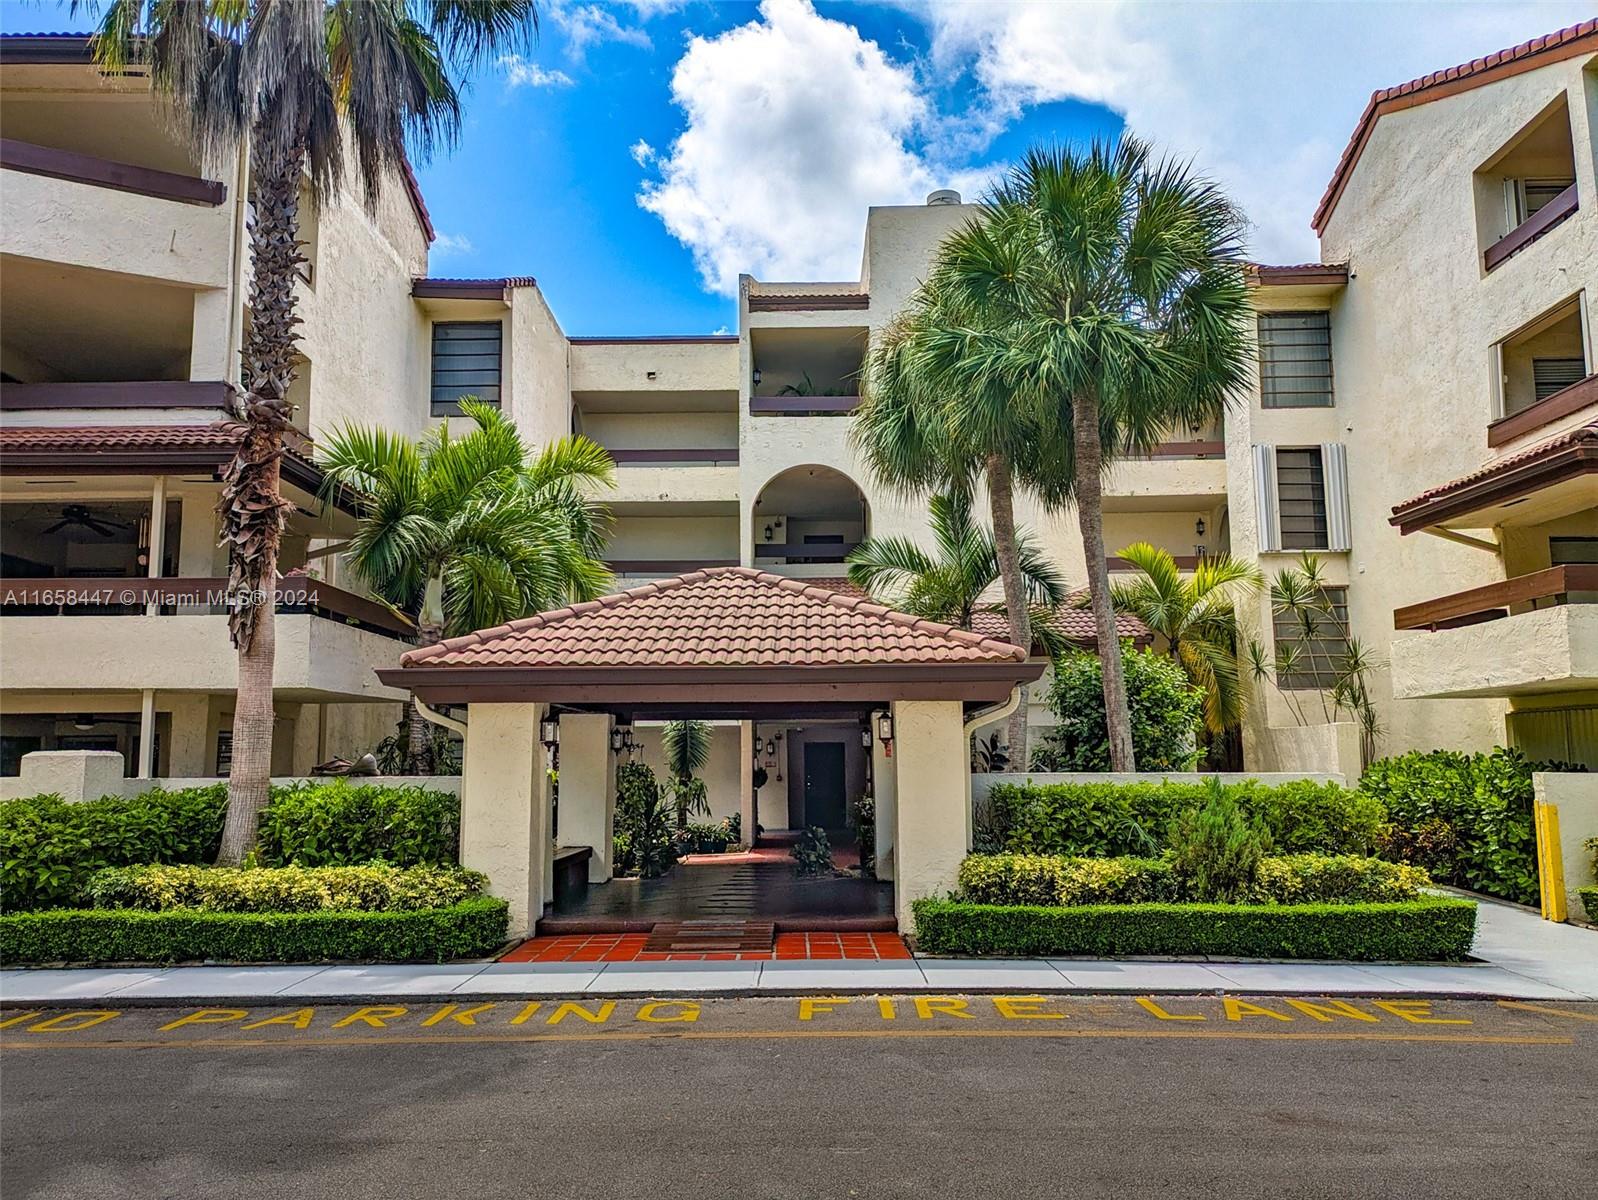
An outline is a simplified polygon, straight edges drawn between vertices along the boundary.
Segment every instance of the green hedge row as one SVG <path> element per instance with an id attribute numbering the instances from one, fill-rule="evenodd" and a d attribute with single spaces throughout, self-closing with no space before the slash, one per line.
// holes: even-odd
<path id="1" fill-rule="evenodd" d="M 1203 782 L 1168 781 L 1160 783 L 1116 783 L 998 784 L 991 789 L 981 817 L 982 849 L 1024 853 L 1101 857 L 1154 855 L 1164 848 L 1171 821 L 1188 809 L 1202 809 L 1211 797 L 1210 785 Z M 1270 834 L 1277 853 L 1369 854 L 1377 845 L 1387 816 L 1380 801 L 1335 784 L 1301 780 L 1272 785 L 1249 781 L 1223 785 L 1248 816 L 1259 819 Z"/>
<path id="2" fill-rule="evenodd" d="M 938 955 L 1024 957 L 1059 955 L 1103 957 L 1135 955 L 1205 955 L 1252 958 L 1374 961 L 1456 959 L 1466 957 L 1474 939 L 1476 905 L 1466 900 L 1430 897 L 1399 903 L 1343 905 L 1310 904 L 1269 906 L 1178 904 L 1100 905 L 1074 907 L 996 906 L 935 899 L 914 901 L 917 950 Z"/>
<path id="3" fill-rule="evenodd" d="M 430 866 L 398 867 L 383 864 L 336 867 L 225 868 L 188 865 L 156 865 L 105 869 L 93 876 L 85 891 L 95 907 L 152 911 L 185 910 L 215 912 L 398 911 L 446 908 L 484 893 L 487 877 L 475 871 Z"/>
<path id="4" fill-rule="evenodd" d="M 1002 854 L 968 856 L 961 864 L 958 877 L 961 898 L 980 904 L 1065 906 L 1191 901 L 1197 898 L 1170 858 L 1088 858 L 1061 856 Z M 1414 898 L 1431 882 L 1425 871 L 1414 866 L 1354 855 L 1292 855 L 1263 858 L 1254 885 L 1244 894 L 1248 902 L 1274 904 L 1397 902 Z"/>
<path id="5" fill-rule="evenodd" d="M 226 783 L 176 791 L 152 790 L 133 797 L 109 797 L 70 805 L 54 794 L 0 802 L 0 909 L 15 911 L 81 905 L 88 880 L 103 868 L 151 864 L 203 864 L 215 860 L 226 810 Z M 391 787 L 335 780 L 328 783 L 275 789 L 271 803 L 262 813 L 256 862 L 266 866 L 328 866 L 384 861 L 399 865 L 454 865 L 458 852 L 459 797 L 415 786 Z"/>
<path id="6" fill-rule="evenodd" d="M 60 910 L 0 915 L 0 963 L 169 963 L 208 960 L 237 962 L 414 961 L 442 962 L 489 953 L 505 942 L 509 917 L 505 901 L 481 896 L 447 908 L 400 912 L 217 913 L 192 911 Z"/>

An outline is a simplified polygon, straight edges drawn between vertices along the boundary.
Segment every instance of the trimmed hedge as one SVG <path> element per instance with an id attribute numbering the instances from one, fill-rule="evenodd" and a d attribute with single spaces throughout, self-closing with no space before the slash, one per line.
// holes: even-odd
<path id="1" fill-rule="evenodd" d="M 263 865 L 335 866 L 380 861 L 401 865 L 453 865 L 458 859 L 460 803 L 457 795 L 414 785 L 403 786 L 361 785 L 339 778 L 329 783 L 278 790 L 261 816 L 257 855 Z"/>
<path id="2" fill-rule="evenodd" d="M 341 867 L 226 868 L 193 866 L 146 866 L 105 869 L 92 878 L 85 892 L 97 908 L 155 911 L 185 910 L 215 912 L 405 911 L 448 907 L 483 894 L 488 879 L 474 871 L 426 866 L 404 868 L 375 864 Z"/>
<path id="3" fill-rule="evenodd" d="M 191 911 L 65 910 L 0 915 L 0 962 L 7 964 L 68 962 L 101 963 L 131 962 L 168 963 L 204 960 L 245 962 L 406 961 L 440 962 L 485 954 L 505 943 L 508 921 L 507 904 L 499 898 L 479 897 L 445 908 L 400 912 L 220 913 Z"/>
<path id="4" fill-rule="evenodd" d="M 1117 783 L 997 784 L 989 793 L 983 824 L 1000 849 L 1021 853 L 1106 857 L 1149 855 L 1163 850 L 1171 822 L 1185 810 L 1203 808 L 1213 795 L 1207 782 L 1168 781 L 1160 783 Z M 1248 781 L 1222 785 L 1224 791 L 1237 799 L 1245 814 L 1263 822 L 1277 853 L 1367 854 L 1377 845 L 1387 816 L 1380 801 L 1335 784 L 1301 780 L 1271 785 Z"/>
<path id="5" fill-rule="evenodd" d="M 1476 907 L 1473 901 L 1430 897 L 1398 903 L 1345 905 L 1317 904 L 1260 906 L 1249 905 L 1153 904 L 1064 907 L 984 905 L 926 898 L 913 902 L 918 950 L 938 955 L 1027 957 L 1065 955 L 1104 957 L 1135 955 L 1207 955 L 1244 958 L 1352 960 L 1361 961 L 1459 959 L 1467 955 L 1474 939 Z"/>
<path id="6" fill-rule="evenodd" d="M 971 855 L 961 865 L 958 878 L 962 898 L 977 904 L 1065 906 L 1184 902 L 1195 898 L 1169 858 L 1092 858 L 1032 855 Z M 1294 855 L 1263 858 L 1248 903 L 1283 904 L 1396 902 L 1415 898 L 1431 882 L 1424 871 L 1412 866 L 1357 856 Z"/>

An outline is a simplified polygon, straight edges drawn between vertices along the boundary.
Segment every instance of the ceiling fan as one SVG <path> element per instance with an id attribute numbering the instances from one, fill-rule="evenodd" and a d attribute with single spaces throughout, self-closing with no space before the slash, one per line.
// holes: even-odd
<path id="1" fill-rule="evenodd" d="M 79 504 L 68 504 L 61 509 L 61 519 L 43 531 L 46 534 L 52 534 L 66 527 L 75 526 L 85 528 L 99 536 L 106 537 L 112 536 L 118 529 L 132 529 L 131 523 L 122 521 L 107 516 L 96 516 L 88 506 Z"/>

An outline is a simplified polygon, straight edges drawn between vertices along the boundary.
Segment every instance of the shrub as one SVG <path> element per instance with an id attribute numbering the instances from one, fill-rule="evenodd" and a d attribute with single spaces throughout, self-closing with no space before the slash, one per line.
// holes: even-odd
<path id="1" fill-rule="evenodd" d="M 732 837 L 725 823 L 713 824 L 692 823 L 677 831 L 674 838 L 679 854 L 721 854 L 731 843 Z"/>
<path id="2" fill-rule="evenodd" d="M 968 856 L 961 865 L 958 877 L 960 899 L 978 904 L 1064 906 L 1190 901 L 1198 899 L 1168 858 L 1087 858 L 1005 854 Z M 1377 859 L 1352 856 L 1297 855 L 1262 858 L 1253 885 L 1242 900 L 1263 904 L 1390 902 L 1413 899 L 1431 882 L 1420 868 Z"/>
<path id="3" fill-rule="evenodd" d="M 403 911 L 447 907 L 482 894 L 488 880 L 478 872 L 426 866 L 402 868 L 384 865 L 336 867 L 226 868 L 191 866 L 149 866 L 110 868 L 95 874 L 86 890 L 95 907 L 160 911 L 179 909 L 216 912 Z"/>
<path id="4" fill-rule="evenodd" d="M 458 860 L 460 807 L 459 796 L 419 786 L 362 785 L 341 779 L 277 790 L 260 819 L 257 860 L 264 865 L 332 866 L 381 861 L 401 865 L 451 865 Z"/>
<path id="5" fill-rule="evenodd" d="M 1587 918 L 1591 921 L 1598 923 L 1598 886 L 1586 886 L 1578 889 L 1578 895 L 1586 912 Z"/>
<path id="6" fill-rule="evenodd" d="M 1226 791 L 1217 780 L 1210 780 L 1204 806 L 1182 812 L 1172 823 L 1167 839 L 1173 871 L 1192 897 L 1203 902 L 1235 902 L 1253 893 L 1261 861 L 1271 848 L 1270 836 L 1259 819 L 1245 814 L 1235 795 Z"/>
<path id="7" fill-rule="evenodd" d="M 171 792 L 155 789 L 131 798 L 109 797 L 70 805 L 54 794 L 30 797 L 0 803 L 0 906 L 9 911 L 44 908 L 80 902 L 83 886 L 101 868 L 142 863 L 199 863 L 213 860 L 219 844 L 226 806 L 226 783 Z"/>
<path id="8" fill-rule="evenodd" d="M 1134 747 L 1139 770 L 1192 770 L 1199 759 L 1197 736 L 1201 722 L 1203 692 L 1189 681 L 1181 667 L 1167 656 L 1123 645 L 1122 652 Z M 1107 726 L 1100 659 L 1096 654 L 1072 651 L 1055 660 L 1047 703 L 1059 723 L 1041 735 L 1030 764 L 1035 771 L 1106 771 L 1110 769 Z"/>
<path id="9" fill-rule="evenodd" d="M 853 806 L 861 871 L 863 875 L 875 875 L 875 817 L 874 798 L 870 796 L 862 796 Z"/>
<path id="10" fill-rule="evenodd" d="M 1361 779 L 1359 790 L 1381 802 L 1396 830 L 1386 837 L 1386 853 L 1427 868 L 1439 881 L 1525 904 L 1537 904 L 1538 888 L 1533 821 L 1533 771 L 1584 771 L 1580 765 L 1553 762 L 1532 763 L 1519 750 L 1498 748 L 1488 753 L 1466 754 L 1450 751 L 1413 752 L 1371 763 Z"/>
<path id="11" fill-rule="evenodd" d="M 725 817 L 721 823 L 725 833 L 726 845 L 736 845 L 742 843 L 743 839 L 741 820 L 741 813 L 735 812 Z"/>
<path id="12" fill-rule="evenodd" d="M 641 761 L 627 760 L 619 765 L 617 772 L 617 798 L 614 822 L 615 868 L 617 874 L 655 878 L 665 873 L 676 861 L 676 852 L 659 781 L 650 767 Z"/>
<path id="13" fill-rule="evenodd" d="M 790 848 L 790 855 L 795 861 L 796 873 L 801 876 L 829 875 L 834 869 L 831 847 L 826 831 L 818 826 L 811 826 L 802 831 L 798 839 Z"/>
<path id="14" fill-rule="evenodd" d="M 1344 905 L 1307 904 L 1274 906 L 1194 904 L 1095 905 L 1076 907 L 994 906 L 925 898 L 914 902 L 917 949 L 931 954 L 1021 957 L 1056 955 L 1103 957 L 1127 955 L 1209 955 L 1233 957 L 1333 959 L 1364 961 L 1458 959 L 1467 955 L 1474 939 L 1476 904 L 1455 898 L 1428 897 L 1399 903 Z"/>
<path id="15" fill-rule="evenodd" d="M 156 912 L 121 909 L 61 910 L 0 915 L 0 961 L 7 964 L 66 962 L 101 963 L 132 962 L 167 963 L 204 960 L 245 962 L 404 961 L 443 961 L 489 953 L 505 942 L 509 917 L 504 900 L 480 896 L 449 907 L 398 912 L 325 912 L 258 913 L 175 911 Z"/>
<path id="16" fill-rule="evenodd" d="M 1016 852 L 1095 856 L 1152 855 L 1163 849 L 1170 824 L 1181 812 L 1204 805 L 1210 794 L 1206 782 L 1169 781 L 1161 783 L 1114 783 L 1000 784 L 993 787 L 983 808 L 984 844 Z M 1250 781 L 1220 785 L 1237 800 L 1245 813 L 1260 820 L 1280 853 L 1365 854 L 1375 848 L 1385 823 L 1385 809 L 1373 798 L 1331 783 L 1295 781 L 1274 785 Z"/>

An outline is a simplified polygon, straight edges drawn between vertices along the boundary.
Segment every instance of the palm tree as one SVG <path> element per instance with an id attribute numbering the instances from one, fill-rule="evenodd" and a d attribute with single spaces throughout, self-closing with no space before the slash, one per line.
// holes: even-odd
<path id="1" fill-rule="evenodd" d="M 1181 665 L 1191 681 L 1204 691 L 1204 722 L 1209 733 L 1220 737 L 1240 724 L 1247 699 L 1239 667 L 1240 641 L 1236 601 L 1257 593 L 1263 585 L 1263 576 L 1255 565 L 1223 555 L 1201 559 L 1189 579 L 1184 580 L 1170 552 L 1141 541 L 1116 552 L 1142 573 L 1135 581 L 1112 584 L 1111 593 L 1115 610 L 1132 613 L 1154 632 L 1165 639 L 1169 655 Z"/>
<path id="2" fill-rule="evenodd" d="M 229 552 L 229 631 L 239 659 L 228 811 L 217 861 L 236 864 L 254 845 L 260 810 L 268 803 L 273 714 L 275 578 L 280 538 L 290 505 L 280 493 L 279 463 L 293 407 L 288 397 L 295 376 L 301 177 L 309 170 L 313 203 L 334 192 L 353 164 L 374 212 L 382 187 L 406 166 L 407 139 L 424 155 L 456 138 L 461 122 L 456 77 L 536 34 L 534 0 L 106 0 L 92 49 L 98 66 L 114 74 L 143 64 L 203 161 L 215 164 L 247 146 L 252 183 L 249 312 L 242 349 L 242 386 L 233 393 L 234 414 L 247 428 L 239 450 L 225 472 L 218 507 Z"/>
<path id="3" fill-rule="evenodd" d="M 347 549 L 350 563 L 365 584 L 394 607 L 415 617 L 422 646 L 605 592 L 612 579 L 603 562 L 605 514 L 587 492 L 613 483 L 613 462 L 602 447 L 582 436 L 560 439 L 533 456 L 512 422 L 497 408 L 465 397 L 459 405 L 473 427 L 458 437 L 441 423 L 416 442 L 379 428 L 345 425 L 332 432 L 323 449 L 326 492 L 349 487 L 360 497 L 361 519 Z M 412 708 L 409 732 L 412 769 L 425 772 L 430 744 L 427 725 Z"/>
<path id="4" fill-rule="evenodd" d="M 708 722 L 697 720 L 681 720 L 667 723 L 662 732 L 662 749 L 677 809 L 677 829 L 683 829 L 687 824 L 689 816 L 699 812 L 708 812 L 708 803 L 703 782 L 695 778 L 697 772 L 703 769 L 708 762 L 711 748 L 712 728 Z"/>
<path id="5" fill-rule="evenodd" d="M 972 520 L 970 496 L 964 491 L 932 495 L 928 505 L 936 549 L 931 554 L 905 537 L 872 538 L 860 544 L 848 557 L 848 578 L 883 604 L 913 615 L 970 630 L 979 610 L 1007 615 L 1005 605 L 983 605 L 982 598 L 1000 579 L 997 545 L 992 534 Z M 1066 581 L 1025 531 L 1017 531 L 1016 542 L 1030 629 L 1052 652 L 1065 646 L 1048 619 L 1051 611 L 1068 600 Z"/>
<path id="6" fill-rule="evenodd" d="M 1241 247 L 1242 218 L 1224 194 L 1181 162 L 1153 161 L 1143 143 L 1128 134 L 1112 144 L 1095 142 L 1086 150 L 1032 149 L 984 201 L 981 216 L 945 241 L 933 276 L 948 309 L 967 323 L 944 331 L 931 351 L 936 374 L 962 402 L 973 392 L 1001 391 L 1061 455 L 1078 513 L 1098 644 L 1117 645 L 1103 534 L 1101 476 L 1116 456 L 1147 451 L 1172 427 L 1212 422 L 1244 384 L 1248 374 L 1246 327 L 1250 313 Z M 1101 655 L 1112 770 L 1136 770 L 1124 675 L 1119 655 Z M 993 418 L 984 410 L 962 414 L 964 425 L 982 431 Z"/>

